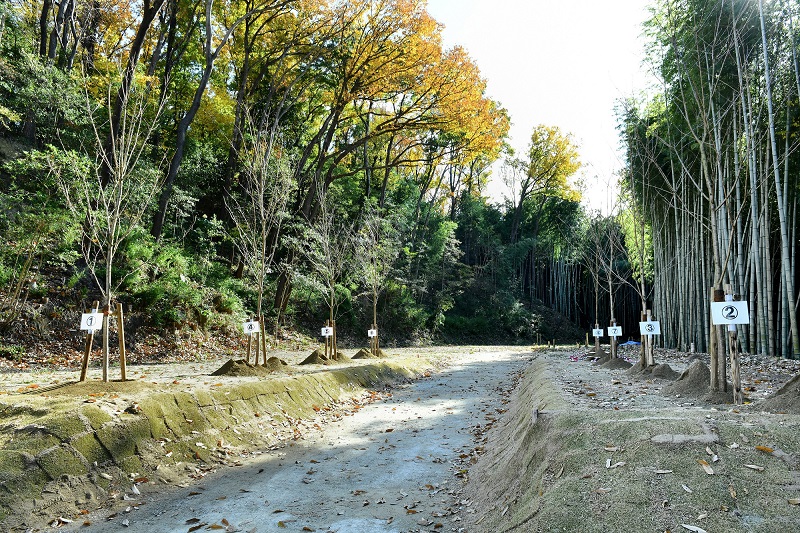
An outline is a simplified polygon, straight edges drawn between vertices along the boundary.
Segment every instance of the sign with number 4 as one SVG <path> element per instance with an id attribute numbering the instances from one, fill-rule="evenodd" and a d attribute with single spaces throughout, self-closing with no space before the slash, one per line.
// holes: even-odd
<path id="1" fill-rule="evenodd" d="M 249 321 L 242 324 L 243 329 L 244 333 L 249 335 L 260 332 L 260 325 L 258 321 Z"/>

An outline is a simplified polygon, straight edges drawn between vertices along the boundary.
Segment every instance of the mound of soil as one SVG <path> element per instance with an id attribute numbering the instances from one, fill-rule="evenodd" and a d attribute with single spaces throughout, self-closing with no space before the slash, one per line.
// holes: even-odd
<path id="1" fill-rule="evenodd" d="M 595 350 L 594 346 L 592 346 L 586 353 L 587 356 L 589 356 L 601 358 L 605 358 L 609 356 L 609 353 L 605 351 L 601 346 L 599 350 Z"/>
<path id="2" fill-rule="evenodd" d="M 649 377 L 654 377 L 673 381 L 679 378 L 680 374 L 671 368 L 668 364 L 664 363 L 648 367 L 642 368 L 641 363 L 638 362 L 630 368 L 626 373 L 631 376 L 645 375 Z"/>
<path id="3" fill-rule="evenodd" d="M 605 362 L 601 364 L 604 368 L 613 369 L 628 369 L 632 367 L 632 364 L 624 359 L 618 357 L 616 358 L 610 358 Z"/>
<path id="4" fill-rule="evenodd" d="M 335 359 L 333 359 L 333 362 L 342 363 L 351 362 L 352 360 L 351 358 L 345 355 L 341 352 L 337 352 L 336 355 Z"/>
<path id="5" fill-rule="evenodd" d="M 299 363 L 300 365 L 319 364 L 330 364 L 330 361 L 318 347 L 305 359 Z"/>
<path id="6" fill-rule="evenodd" d="M 731 403 L 733 400 L 732 385 L 727 384 L 727 391 L 720 391 L 714 392 L 709 390 L 710 382 L 710 371 L 709 367 L 699 360 L 695 360 L 691 364 L 680 376 L 675 382 L 664 387 L 662 393 L 667 396 L 683 396 L 697 398 L 707 403 L 718 404 Z"/>
<path id="7" fill-rule="evenodd" d="M 360 359 L 372 359 L 376 358 L 370 351 L 363 348 L 362 348 L 351 358 L 355 360 Z"/>
<path id="8" fill-rule="evenodd" d="M 649 373 L 654 377 L 665 379 L 673 381 L 679 378 L 680 374 L 676 371 L 671 368 L 668 364 L 664 363 L 653 366 Z"/>
<path id="9" fill-rule="evenodd" d="M 284 370 L 284 366 L 288 366 L 288 363 L 276 357 L 270 357 L 262 367 L 272 372 Z"/>
<path id="10" fill-rule="evenodd" d="M 253 365 L 242 359 L 236 360 L 230 359 L 221 367 L 210 374 L 213 376 L 261 376 L 266 375 L 277 369 L 270 366 L 265 366 Z"/>
<path id="11" fill-rule="evenodd" d="M 772 396 L 762 401 L 758 406 L 764 411 L 796 414 L 800 414 L 800 374 L 797 374 Z"/>

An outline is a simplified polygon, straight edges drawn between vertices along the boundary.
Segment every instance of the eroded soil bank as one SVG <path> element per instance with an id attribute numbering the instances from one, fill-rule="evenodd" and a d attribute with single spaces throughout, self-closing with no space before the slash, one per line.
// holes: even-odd
<path id="1" fill-rule="evenodd" d="M 508 415 L 490 432 L 484 456 L 471 471 L 466 494 L 475 512 L 468 515 L 468 531 L 580 531 L 584 532 L 641 531 L 773 532 L 798 530 L 800 522 L 800 415 L 779 411 L 768 401 L 752 401 L 742 407 L 707 402 L 707 381 L 699 386 L 683 386 L 693 381 L 694 370 L 687 372 L 682 382 L 659 378 L 612 365 L 598 366 L 587 360 L 552 353 L 539 356 L 528 370 L 511 400 Z M 673 366 L 695 369 L 684 359 Z"/>

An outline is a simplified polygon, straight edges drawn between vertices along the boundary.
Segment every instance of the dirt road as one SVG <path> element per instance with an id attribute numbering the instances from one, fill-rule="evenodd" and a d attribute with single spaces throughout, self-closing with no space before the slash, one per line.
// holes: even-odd
<path id="1" fill-rule="evenodd" d="M 515 379 L 533 356 L 529 353 L 474 350 L 454 358 L 453 364 L 443 371 L 397 389 L 379 394 L 379 399 L 353 411 L 348 417 L 322 414 L 302 440 L 243 462 L 243 466 L 211 473 L 194 486 L 156 493 L 156 485 L 142 484 L 125 495 L 113 511 L 105 510 L 87 517 L 88 526 L 77 520 L 61 530 L 175 532 L 214 530 L 252 532 L 316 531 L 346 533 L 462 530 L 462 515 L 471 511 L 470 504 L 461 494 L 462 476 L 477 454 L 485 431 L 500 417 Z"/>

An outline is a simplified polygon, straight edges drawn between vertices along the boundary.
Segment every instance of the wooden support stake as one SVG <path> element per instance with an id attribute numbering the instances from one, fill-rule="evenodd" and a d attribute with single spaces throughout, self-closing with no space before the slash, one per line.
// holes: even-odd
<path id="1" fill-rule="evenodd" d="M 251 355 L 252 349 L 252 333 L 248 333 L 248 341 L 247 350 L 246 361 L 248 365 L 250 362 Z M 252 321 L 252 317 L 249 317 L 248 321 Z"/>
<path id="2" fill-rule="evenodd" d="M 337 334 L 335 320 L 331 322 L 331 327 L 333 328 L 332 345 L 332 359 L 338 359 L 338 355 L 337 351 L 338 347 L 337 338 Z"/>
<path id="3" fill-rule="evenodd" d="M 600 337 L 595 336 L 595 355 L 596 357 L 600 357 L 600 352 L 601 348 L 600 347 Z M 595 328 L 593 329 L 599 329 L 599 323 L 595 323 Z"/>
<path id="4" fill-rule="evenodd" d="M 641 336 L 640 351 L 640 364 L 643 370 L 648 366 L 647 361 L 647 352 L 649 337 L 651 336 Z M 647 314 L 644 309 L 640 314 L 640 321 L 643 322 L 647 320 Z"/>
<path id="5" fill-rule="evenodd" d="M 261 339 L 263 358 L 263 365 L 267 365 L 267 347 L 266 340 L 267 336 L 265 330 L 264 314 L 259 315 L 259 321 L 261 333 Z"/>
<path id="6" fill-rule="evenodd" d="M 120 361 L 121 379 L 122 381 L 126 381 L 126 361 L 125 338 L 124 331 L 123 308 L 122 304 L 118 302 L 116 315 L 118 323 L 117 323 L 119 342 Z"/>
<path id="7" fill-rule="evenodd" d="M 109 324 L 110 322 L 109 311 L 110 302 L 103 310 L 103 342 L 102 365 L 102 378 L 103 382 L 109 382 L 109 377 L 108 373 L 109 369 Z"/>
<path id="8" fill-rule="evenodd" d="M 739 356 L 738 351 L 738 333 L 736 324 L 730 324 L 728 327 L 730 356 L 731 376 L 732 380 L 734 404 L 739 405 L 743 404 Z M 733 301 L 734 298 L 731 285 L 726 285 L 725 290 L 726 293 L 725 298 L 726 301 Z M 727 379 L 726 382 L 726 391 L 727 389 Z"/>
<path id="9" fill-rule="evenodd" d="M 92 347 L 94 335 L 94 330 L 90 330 L 87 334 L 85 346 L 84 357 L 82 363 L 81 372 L 79 381 L 85 381 L 86 377 L 90 355 Z M 99 306 L 99 301 L 94 301 L 92 304 L 92 309 L 87 312 L 96 312 Z"/>
<path id="10" fill-rule="evenodd" d="M 257 331 L 252 334 L 254 336 L 255 340 L 254 360 L 253 364 L 257 366 L 259 361 L 260 351 L 260 333 L 261 332 Z"/>
<path id="11" fill-rule="evenodd" d="M 645 354 L 646 358 L 646 367 L 655 366 L 654 353 L 654 336 L 651 334 L 647 334 L 647 345 Z M 646 311 L 646 321 L 649 322 L 653 321 L 652 310 L 648 309 Z"/>
<path id="12" fill-rule="evenodd" d="M 613 336 L 610 338 L 610 342 L 611 358 L 617 358 L 617 337 Z M 617 323 L 615 318 L 612 316 L 610 323 L 611 327 L 616 327 Z"/>

